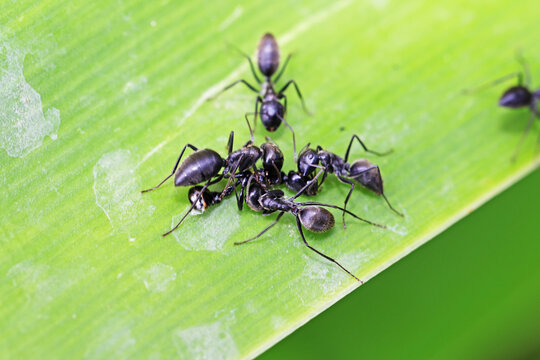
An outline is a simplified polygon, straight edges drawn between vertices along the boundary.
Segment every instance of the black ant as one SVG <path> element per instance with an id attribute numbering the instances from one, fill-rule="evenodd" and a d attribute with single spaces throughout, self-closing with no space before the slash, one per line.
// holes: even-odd
<path id="1" fill-rule="evenodd" d="M 194 209 L 198 211 L 204 211 L 210 206 L 218 204 L 226 197 L 230 195 L 234 192 L 236 197 L 238 210 L 242 211 L 243 207 L 245 191 L 252 179 L 266 189 L 270 189 L 271 187 L 282 183 L 284 175 L 281 170 L 283 166 L 284 159 L 281 151 L 277 145 L 273 143 L 271 139 L 267 137 L 267 141 L 260 146 L 262 153 L 262 161 L 263 167 L 255 170 L 248 170 L 238 173 L 233 176 L 235 180 L 233 185 L 229 185 L 229 181 L 222 192 L 214 192 L 197 185 L 189 189 L 188 198 L 191 204 L 196 203 Z M 240 195 L 237 191 L 238 186 L 240 186 Z"/>
<path id="2" fill-rule="evenodd" d="M 254 145 L 250 141 L 237 151 L 232 151 L 234 136 L 234 132 L 231 132 L 229 138 L 227 146 L 228 150 L 228 156 L 224 160 L 216 151 L 209 149 L 199 149 L 191 144 L 185 145 L 180 154 L 175 164 L 171 173 L 155 187 L 141 191 L 143 193 L 151 191 L 158 188 L 171 177 L 175 174 L 175 186 L 192 186 L 206 182 L 194 199 L 190 198 L 192 205 L 176 226 L 168 232 L 162 235 L 166 236 L 176 229 L 196 206 L 208 187 L 219 182 L 225 177 L 229 178 L 227 185 L 219 197 L 220 201 L 225 196 L 231 179 L 234 179 L 237 173 L 241 173 L 251 168 L 256 171 L 255 163 L 260 159 L 264 157 L 263 166 L 270 171 L 275 171 L 274 168 L 279 165 L 280 161 L 282 167 L 283 160 L 283 156 L 277 147 L 273 144 L 265 145 L 261 148 Z M 196 152 L 190 154 L 181 164 L 180 162 L 185 151 L 188 147 Z"/>
<path id="3" fill-rule="evenodd" d="M 358 281 L 363 282 L 335 260 L 309 245 L 303 233 L 302 226 L 313 232 L 319 233 L 328 231 L 334 227 L 335 220 L 332 214 L 323 207 L 335 208 L 351 215 L 357 219 L 377 227 L 386 228 L 384 225 L 380 225 L 364 219 L 345 209 L 334 205 L 315 202 L 295 202 L 294 200 L 304 192 L 309 186 L 304 187 L 294 196 L 286 199 L 282 190 L 268 190 L 265 185 L 258 182 L 254 173 L 244 172 L 239 178 L 242 185 L 242 190 L 246 189 L 245 199 L 241 199 L 254 211 L 261 212 L 264 217 L 276 212 L 280 212 L 274 222 L 254 237 L 244 241 L 233 243 L 237 245 L 244 244 L 260 237 L 273 226 L 277 224 L 285 212 L 293 214 L 297 220 L 297 227 L 304 243 L 308 248 L 332 262 Z M 197 210 L 202 211 L 206 210 L 208 206 L 215 205 L 221 202 L 220 192 L 214 192 L 199 185 L 190 189 L 189 198 Z M 227 197 L 235 190 L 235 185 L 230 185 L 224 191 Z M 315 178 L 319 177 L 322 173 L 321 171 Z"/>
<path id="4" fill-rule="evenodd" d="M 404 215 L 393 207 L 385 195 L 383 188 L 383 182 L 379 167 L 364 159 L 355 160 L 352 164 L 348 163 L 349 154 L 354 140 L 357 140 L 366 152 L 379 156 L 384 156 L 390 154 L 393 150 L 382 153 L 368 149 L 362 141 L 357 135 L 353 135 L 347 148 L 344 159 L 334 153 L 324 150 L 320 145 L 315 150 L 310 148 L 308 143 L 301 152 L 297 162 L 298 168 L 298 172 L 293 174 L 297 177 L 306 182 L 306 186 L 311 189 L 311 193 L 316 194 L 324 181 L 328 173 L 334 173 L 340 182 L 350 185 L 350 190 L 346 197 L 344 204 L 345 209 L 355 186 L 354 180 L 374 193 L 383 197 L 390 209 L 400 216 Z M 313 176 L 316 168 L 320 168 L 323 176 L 319 184 Z M 290 181 L 286 183 L 288 187 L 294 189 L 299 185 Z M 343 214 L 343 226 L 345 227 L 345 211 Z M 293 178 L 289 172 L 289 180 Z"/>
<path id="5" fill-rule="evenodd" d="M 503 82 L 517 77 L 518 81 L 517 86 L 513 86 L 507 89 L 501 96 L 498 102 L 498 106 L 509 108 L 519 108 L 528 107 L 531 113 L 530 118 L 516 149 L 510 161 L 515 161 L 522 145 L 536 117 L 540 119 L 540 114 L 538 108 L 538 104 L 540 101 L 540 89 L 533 91 L 531 89 L 531 78 L 528 66 L 523 58 L 518 53 L 517 60 L 523 67 L 523 72 L 516 72 L 505 76 L 483 85 L 473 90 L 466 90 L 465 93 L 468 93 L 476 91 L 489 87 L 497 85 Z M 537 143 L 540 143 L 540 134 L 537 141 Z"/>
<path id="6" fill-rule="evenodd" d="M 253 131 L 248 118 L 249 114 L 254 114 L 254 125 L 259 114 L 264 127 L 271 132 L 276 131 L 282 122 L 288 127 L 292 134 L 294 154 L 296 160 L 296 149 L 295 134 L 293 129 L 285 119 L 287 111 L 287 98 L 284 93 L 291 84 L 295 87 L 296 92 L 301 101 L 304 111 L 309 114 L 302 95 L 298 86 L 295 80 L 289 80 L 277 93 L 273 87 L 281 77 L 291 57 L 289 53 L 279 73 L 272 79 L 279 67 L 280 59 L 280 53 L 278 45 L 274 37 L 271 33 L 266 33 L 259 42 L 257 56 L 258 68 L 264 77 L 264 81 L 261 81 L 256 72 L 250 56 L 242 52 L 240 53 L 248 60 L 252 74 L 261 88 L 260 90 L 243 79 L 234 82 L 224 88 L 220 93 L 225 91 L 240 83 L 244 84 L 251 90 L 258 94 L 255 104 L 255 111 L 252 113 L 247 113 L 245 117 L 250 133 L 253 142 Z M 210 100 L 220 95 L 219 94 L 208 100 Z M 281 102 L 282 98 L 284 101 L 283 105 Z"/>
<path id="7" fill-rule="evenodd" d="M 349 214 L 355 218 L 374 226 L 382 228 L 386 227 L 362 218 L 347 210 L 338 206 L 316 202 L 295 202 L 294 200 L 303 193 L 307 187 L 303 188 L 294 196 L 286 199 L 282 190 L 265 190 L 263 186 L 255 182 L 251 182 L 252 177 L 247 186 L 246 202 L 251 209 L 255 211 L 262 211 L 263 216 L 269 215 L 275 212 L 279 212 L 274 222 L 267 227 L 256 236 L 247 240 L 233 243 L 236 245 L 244 244 L 258 238 L 279 222 L 283 214 L 287 212 L 293 214 L 296 218 L 297 228 L 302 238 L 304 244 L 311 250 L 330 261 L 334 263 L 351 276 L 361 283 L 364 283 L 354 275 L 337 261 L 314 248 L 308 243 L 303 233 L 302 226 L 308 230 L 314 232 L 319 233 L 328 231 L 334 227 L 335 223 L 333 214 L 323 207 L 338 209 Z"/>

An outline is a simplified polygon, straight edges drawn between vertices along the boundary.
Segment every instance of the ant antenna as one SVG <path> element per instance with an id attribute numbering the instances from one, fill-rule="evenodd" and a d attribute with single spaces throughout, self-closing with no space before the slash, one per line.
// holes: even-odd
<path id="1" fill-rule="evenodd" d="M 484 84 L 472 89 L 466 89 L 462 90 L 462 94 L 469 94 L 478 92 L 497 85 L 506 81 L 517 77 L 518 81 L 518 85 L 521 85 L 523 82 L 523 74 L 520 72 L 515 72 L 499 78 Z"/>
<path id="2" fill-rule="evenodd" d="M 516 54 L 515 55 L 516 59 L 521 65 L 523 69 L 524 79 L 524 83 L 526 87 L 530 87 L 531 81 L 530 69 L 521 51 L 522 50 L 516 50 Z"/>
<path id="3" fill-rule="evenodd" d="M 276 114 L 279 119 L 288 127 L 292 134 L 293 142 L 294 160 L 296 163 L 297 161 L 297 153 L 296 148 L 295 133 L 291 126 L 289 124 L 283 117 L 278 114 Z"/>
<path id="4" fill-rule="evenodd" d="M 248 115 L 252 115 L 255 113 L 247 112 L 249 113 L 245 113 L 245 119 L 249 129 L 251 140 L 253 143 L 254 141 L 254 133 L 249 120 Z"/>

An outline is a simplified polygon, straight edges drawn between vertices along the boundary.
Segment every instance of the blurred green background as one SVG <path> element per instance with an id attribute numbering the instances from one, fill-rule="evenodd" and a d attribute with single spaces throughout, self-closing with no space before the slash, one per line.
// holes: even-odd
<path id="1" fill-rule="evenodd" d="M 540 359 L 540 232 L 538 216 L 540 212 L 540 171 L 536 171 L 374 278 L 286 338 L 261 356 L 262 360 L 299 358 L 320 359 L 398 359 Z"/>

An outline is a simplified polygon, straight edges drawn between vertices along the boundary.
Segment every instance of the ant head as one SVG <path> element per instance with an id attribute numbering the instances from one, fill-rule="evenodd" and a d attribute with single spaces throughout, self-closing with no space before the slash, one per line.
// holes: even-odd
<path id="1" fill-rule="evenodd" d="M 332 159 L 332 155 L 330 152 L 323 150 L 319 150 L 317 154 L 319 158 L 319 160 L 322 166 L 326 167 L 330 165 Z"/>
<path id="2" fill-rule="evenodd" d="M 383 194 L 383 181 L 378 166 L 371 163 L 365 159 L 360 159 L 351 164 L 349 171 L 349 176 L 366 188 L 371 191 L 379 195 Z"/>
<path id="3" fill-rule="evenodd" d="M 318 165 L 320 160 L 317 152 L 314 150 L 308 147 L 299 155 L 297 164 L 300 175 L 305 177 L 312 173 L 315 169 L 314 165 Z"/>
<path id="4" fill-rule="evenodd" d="M 189 200 L 192 205 L 196 202 L 194 208 L 194 210 L 201 212 L 205 211 L 208 207 L 211 202 L 211 196 L 206 188 L 201 195 L 202 186 L 195 186 L 189 189 L 188 196 Z"/>
<path id="5" fill-rule="evenodd" d="M 241 149 L 233 152 L 227 157 L 227 163 L 222 172 L 226 175 L 232 173 L 236 168 L 236 173 L 241 173 L 253 166 L 262 156 L 262 152 L 260 148 L 249 143 Z"/>
<path id="6" fill-rule="evenodd" d="M 264 192 L 262 187 L 256 182 L 251 182 L 248 191 L 246 195 L 246 202 L 249 207 L 253 210 L 258 212 L 263 210 L 263 208 L 260 203 L 259 200 L 260 199 Z"/>
<path id="7" fill-rule="evenodd" d="M 271 173 L 280 172 L 283 166 L 284 161 L 284 157 L 282 152 L 278 146 L 272 143 L 266 142 L 261 145 L 260 148 L 262 151 L 262 158 L 263 168 L 267 171 Z"/>
<path id="8" fill-rule="evenodd" d="M 308 206 L 301 209 L 298 214 L 300 221 L 304 227 L 310 231 L 318 233 L 327 231 L 334 227 L 335 223 L 335 220 L 332 214 L 326 209 L 322 207 L 318 206 Z"/>
<path id="9" fill-rule="evenodd" d="M 263 102 L 260 108 L 260 113 L 261 121 L 266 129 L 271 132 L 275 131 L 281 125 L 281 120 L 284 116 L 284 108 L 282 104 L 277 100 L 271 100 Z"/>
<path id="10" fill-rule="evenodd" d="M 279 66 L 280 58 L 280 54 L 278 45 L 274 37 L 271 33 L 266 33 L 261 39 L 258 46 L 258 65 L 259 69 L 264 76 L 269 77 L 273 75 L 277 70 Z"/>
<path id="11" fill-rule="evenodd" d="M 499 100 L 499 105 L 503 107 L 514 108 L 518 108 L 522 107 L 529 106 L 533 97 L 533 95 L 526 87 L 522 86 L 515 86 L 505 91 Z"/>

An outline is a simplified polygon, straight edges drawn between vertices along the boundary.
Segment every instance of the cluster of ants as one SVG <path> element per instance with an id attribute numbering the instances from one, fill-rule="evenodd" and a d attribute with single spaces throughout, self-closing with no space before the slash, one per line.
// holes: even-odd
<path id="1" fill-rule="evenodd" d="M 279 222 L 286 212 L 295 216 L 298 231 L 305 245 L 311 250 L 335 264 L 355 279 L 361 281 L 337 261 L 311 246 L 304 236 L 303 228 L 316 233 L 329 231 L 335 224 L 334 216 L 326 208 L 340 209 L 344 228 L 347 214 L 370 225 L 382 228 L 386 226 L 369 221 L 346 209 L 356 183 L 383 197 L 390 209 L 400 216 L 404 216 L 392 206 L 384 194 L 382 177 L 378 166 L 365 159 L 360 159 L 349 163 L 350 151 L 355 139 L 367 153 L 379 156 L 390 154 L 392 150 L 382 153 L 368 149 L 357 135 L 351 136 L 344 158 L 319 146 L 313 149 L 308 142 L 297 157 L 294 131 L 286 120 L 287 104 L 286 90 L 293 85 L 304 109 L 308 114 L 300 89 L 294 80 L 290 80 L 277 92 L 273 86 L 282 76 L 291 56 L 289 55 L 278 73 L 280 54 L 276 39 L 268 33 L 261 38 L 258 49 L 258 67 L 264 78 L 263 82 L 258 76 L 251 58 L 243 52 L 249 63 L 252 74 L 260 86 L 260 90 L 242 78 L 223 88 L 223 92 L 241 83 L 257 94 L 254 113 L 246 113 L 245 117 L 252 139 L 239 149 L 233 152 L 234 132 L 230 133 L 227 146 L 229 155 L 225 158 L 212 149 L 200 149 L 190 143 L 184 146 L 170 174 L 156 186 L 141 192 L 153 191 L 174 175 L 175 186 L 190 187 L 188 196 L 191 206 L 180 220 L 165 236 L 176 230 L 193 210 L 202 212 L 235 193 L 238 209 L 242 211 L 244 203 L 251 209 L 265 216 L 278 212 L 274 221 L 254 237 L 234 244 L 240 245 L 257 239 Z M 279 147 L 269 138 L 260 146 L 255 146 L 253 132 L 248 115 L 254 115 L 254 122 L 259 116 L 264 127 L 273 133 L 283 122 L 292 133 L 293 147 L 297 170 L 283 172 L 284 156 Z M 350 189 L 344 201 L 343 207 L 313 201 L 303 202 L 295 201 L 300 195 L 313 196 L 318 194 L 328 174 L 334 174 L 340 182 L 348 185 Z M 538 101 L 539 95 L 520 85 L 509 90 L 502 97 L 500 105 L 510 107 L 531 106 Z M 222 191 L 210 191 L 210 186 L 218 183 L 224 179 L 228 179 Z M 275 188 L 283 184 L 296 195 L 287 198 L 283 191 Z M 187 147 L 194 151 L 181 162 Z M 262 160 L 262 168 L 256 166 Z"/>

